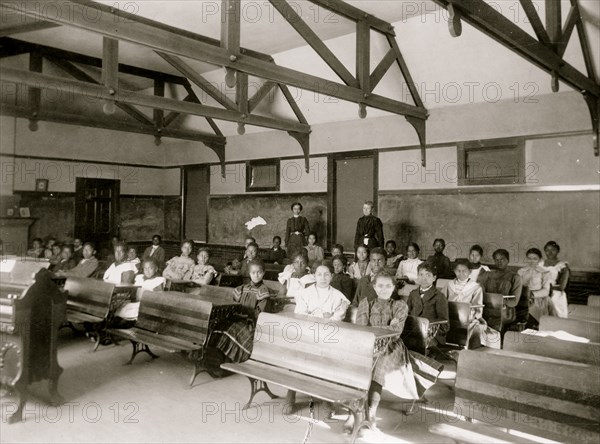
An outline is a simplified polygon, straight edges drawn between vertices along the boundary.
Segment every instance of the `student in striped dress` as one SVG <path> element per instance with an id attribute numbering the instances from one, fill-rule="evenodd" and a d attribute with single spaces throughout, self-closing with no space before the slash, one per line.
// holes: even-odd
<path id="1" fill-rule="evenodd" d="M 408 351 L 401 338 L 397 336 L 388 345 L 381 355 L 376 356 L 371 385 L 368 394 L 368 420 L 376 427 L 376 413 L 383 389 L 399 397 L 406 399 L 420 399 L 427 389 L 432 386 L 443 369 L 442 365 L 432 359 L 416 353 Z M 383 271 L 374 276 L 372 284 L 377 297 L 371 300 L 364 297 L 359 304 L 356 323 L 360 325 L 384 328 L 402 332 L 409 310 L 407 304 L 402 300 L 390 299 L 395 289 L 395 281 L 394 277 Z M 344 426 L 345 431 L 352 431 L 354 417 L 350 415 Z"/>
<path id="2" fill-rule="evenodd" d="M 222 351 L 227 358 L 234 362 L 242 362 L 248 359 L 252 352 L 255 325 L 259 314 L 266 309 L 270 294 L 268 288 L 263 282 L 265 267 L 262 261 L 258 260 L 253 260 L 248 265 L 248 270 L 250 278 L 249 283 L 236 288 L 233 297 L 235 302 L 240 303 L 241 307 L 237 320 L 232 324 L 223 332 L 217 344 L 217 348 Z"/>

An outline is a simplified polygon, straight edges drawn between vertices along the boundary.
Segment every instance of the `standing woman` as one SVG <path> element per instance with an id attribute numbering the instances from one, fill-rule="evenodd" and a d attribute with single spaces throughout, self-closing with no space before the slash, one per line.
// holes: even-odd
<path id="1" fill-rule="evenodd" d="M 551 284 L 550 303 L 550 314 L 564 318 L 568 317 L 568 306 L 566 290 L 570 276 L 570 271 L 567 262 L 558 260 L 558 255 L 560 251 L 559 245 L 554 241 L 548 241 L 543 249 L 546 256 L 544 267 L 550 275 Z"/>
<path id="2" fill-rule="evenodd" d="M 540 250 L 536 248 L 532 248 L 526 251 L 527 262 L 527 266 L 518 270 L 518 274 L 522 278 L 523 286 L 528 288 L 529 313 L 530 315 L 529 322 L 531 327 L 537 327 L 542 316 L 550 314 L 550 306 L 549 301 L 551 282 L 551 277 L 544 267 L 540 265 L 542 258 L 542 254 Z"/>
<path id="3" fill-rule="evenodd" d="M 286 231 L 285 244 L 289 258 L 293 258 L 295 254 L 303 249 L 306 244 L 306 239 L 310 230 L 310 227 L 308 221 L 305 217 L 300 215 L 303 209 L 302 203 L 296 202 L 291 205 L 291 209 L 293 213 L 292 217 L 288 219 L 287 224 Z"/>

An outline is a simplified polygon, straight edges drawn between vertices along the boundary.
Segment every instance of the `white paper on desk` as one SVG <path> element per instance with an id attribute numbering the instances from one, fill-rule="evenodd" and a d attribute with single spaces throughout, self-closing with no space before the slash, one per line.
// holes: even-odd
<path id="1" fill-rule="evenodd" d="M 571 334 L 567 332 L 562 330 L 554 331 L 538 331 L 531 329 L 527 329 L 522 331 L 523 334 L 528 334 L 533 336 L 548 337 L 554 337 L 554 338 L 566 341 L 583 343 L 587 343 L 591 342 L 589 339 Z"/>

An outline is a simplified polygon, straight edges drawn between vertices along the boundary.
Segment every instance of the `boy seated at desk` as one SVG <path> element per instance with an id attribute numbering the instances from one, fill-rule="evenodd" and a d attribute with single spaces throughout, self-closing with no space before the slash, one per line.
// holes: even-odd
<path id="1" fill-rule="evenodd" d="M 304 248 L 301 252 L 297 252 L 292 258 L 292 264 L 286 266 L 282 272 L 278 276 L 278 280 L 282 285 L 282 294 L 289 297 L 296 297 L 301 290 L 315 282 L 315 278 L 308 266 L 308 256 L 306 251 Z"/>
<path id="2" fill-rule="evenodd" d="M 37 258 L 43 258 L 44 256 L 44 252 L 45 250 L 43 246 L 43 242 L 41 238 L 34 238 L 32 242 L 32 248 L 28 250 L 27 251 L 27 255 L 28 257 Z"/>
<path id="3" fill-rule="evenodd" d="M 72 259 L 73 253 L 73 247 L 70 245 L 64 245 L 61 250 L 61 253 L 59 261 L 50 267 L 50 271 L 55 272 L 64 271 L 68 271 L 74 268 L 78 264 Z"/>
<path id="4" fill-rule="evenodd" d="M 103 278 L 104 281 L 118 284 L 122 283 L 127 284 L 133 284 L 135 277 L 138 271 L 136 265 L 128 261 L 127 260 L 127 247 L 123 242 L 119 241 L 114 245 L 114 256 L 115 260 L 105 272 Z"/>
<path id="5" fill-rule="evenodd" d="M 73 277 L 80 277 L 84 278 L 89 277 L 95 272 L 99 265 L 99 262 L 95 256 L 96 252 L 95 247 L 91 242 L 86 242 L 82 248 L 82 258 L 76 266 L 70 270 L 66 271 L 62 270 L 55 272 L 56 276 Z"/>
<path id="6" fill-rule="evenodd" d="M 280 236 L 274 236 L 272 242 L 272 247 L 269 251 L 269 261 L 276 264 L 283 264 L 286 258 L 287 258 L 287 254 L 285 250 L 281 246 L 282 241 Z"/>
<path id="7" fill-rule="evenodd" d="M 448 307 L 448 303 L 445 296 L 434 284 L 437 278 L 437 269 L 427 262 L 423 262 L 418 267 L 418 273 L 417 282 L 419 287 L 411 292 L 409 295 L 407 303 L 410 315 L 425 318 L 431 322 L 442 321 L 447 322 L 440 324 L 433 338 L 431 338 L 428 347 L 435 351 L 438 344 L 445 344 L 446 335 L 449 329 L 448 320 L 449 320 Z"/>
<path id="8" fill-rule="evenodd" d="M 137 292 L 137 296 L 135 301 L 126 302 L 123 306 L 116 310 L 114 320 L 110 327 L 117 328 L 131 328 L 137 319 L 139 311 L 140 301 L 143 296 L 143 291 L 163 291 L 165 280 L 158 272 L 158 265 L 156 261 L 151 258 L 147 258 L 142 265 L 143 273 L 136 275 L 134 281 L 135 285 L 140 287 Z"/>

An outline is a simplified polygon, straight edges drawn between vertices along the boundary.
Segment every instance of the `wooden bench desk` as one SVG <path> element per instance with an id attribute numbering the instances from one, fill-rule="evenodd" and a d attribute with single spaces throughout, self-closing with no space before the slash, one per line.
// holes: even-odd
<path id="1" fill-rule="evenodd" d="M 600 307 L 585 305 L 568 304 L 568 318 L 573 319 L 591 322 L 595 322 L 600 323 Z"/>
<path id="2" fill-rule="evenodd" d="M 511 308 L 506 305 L 506 302 L 515 298 L 515 296 L 508 296 L 495 293 L 484 293 L 483 298 L 484 308 L 482 317 L 491 328 L 500 332 L 504 331 L 506 327 L 516 320 L 516 310 Z"/>
<path id="3" fill-rule="evenodd" d="M 552 316 L 542 316 L 540 320 L 539 327 L 539 331 L 558 331 L 562 330 L 577 336 L 583 337 L 588 339 L 592 342 L 600 342 L 600 324 L 581 320 L 560 318 Z"/>
<path id="4" fill-rule="evenodd" d="M 63 291 L 67 292 L 67 304 L 66 319 L 67 325 L 74 329 L 74 325 L 84 325 L 89 326 L 93 329 L 92 333 L 95 338 L 95 344 L 93 350 L 97 351 L 102 339 L 102 331 L 106 326 L 116 307 L 117 300 L 114 298 L 117 293 L 115 284 L 96 279 L 75 277 L 70 277 L 66 280 Z"/>
<path id="5" fill-rule="evenodd" d="M 563 340 L 552 336 L 543 336 L 538 332 L 529 333 L 528 331 L 523 332 L 507 331 L 504 338 L 503 349 L 509 351 L 514 351 L 559 359 L 593 365 L 600 366 L 600 343 L 590 342 L 586 343 Z"/>
<path id="6" fill-rule="evenodd" d="M 262 313 L 258 317 L 255 333 L 255 340 L 250 358 L 246 362 L 221 364 L 222 369 L 249 377 L 251 385 L 251 394 L 245 408 L 249 407 L 257 393 L 264 391 L 272 398 L 276 397 L 268 387 L 269 382 L 276 385 L 345 407 L 351 412 L 355 419 L 352 439 L 353 443 L 360 428 L 372 426 L 366 417 L 367 395 L 371 382 L 373 361 L 376 344 L 376 334 L 371 329 L 342 322 L 335 322 L 307 316 L 290 314 L 286 315 Z M 389 334 L 391 330 L 377 329 Z"/>
<path id="7" fill-rule="evenodd" d="M 593 365 L 504 350 L 464 350 L 459 355 L 455 387 L 455 405 L 461 409 L 461 415 L 481 421 L 562 442 L 587 443 L 597 443 L 600 439 L 599 427 L 600 409 L 600 367 Z"/>
<path id="8" fill-rule="evenodd" d="M 587 301 L 587 306 L 594 307 L 600 307 L 600 295 L 589 295 Z"/>
<path id="9" fill-rule="evenodd" d="M 145 352 L 154 359 L 158 357 L 150 350 L 149 346 L 157 347 L 170 352 L 185 352 L 190 360 L 194 363 L 194 371 L 190 381 L 190 386 L 192 386 L 198 374 L 205 370 L 201 365 L 205 355 L 210 337 L 217 324 L 237 311 L 239 305 L 222 297 L 213 295 L 198 295 L 174 292 L 159 292 L 145 291 L 142 296 L 137 320 L 133 328 L 127 329 L 109 329 L 108 333 L 114 337 L 129 340 L 133 348 L 131 357 L 127 364 L 131 364 L 138 353 Z"/>

